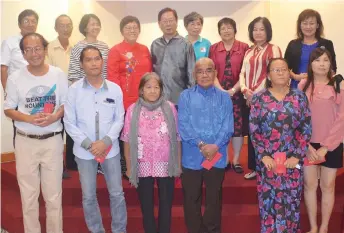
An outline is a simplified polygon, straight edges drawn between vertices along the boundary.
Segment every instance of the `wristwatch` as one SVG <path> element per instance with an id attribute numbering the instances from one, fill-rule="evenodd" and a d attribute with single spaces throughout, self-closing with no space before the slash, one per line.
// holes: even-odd
<path id="1" fill-rule="evenodd" d="M 201 140 L 198 144 L 198 148 L 200 149 L 201 152 L 202 147 L 206 145 L 206 143 L 202 141 Z"/>

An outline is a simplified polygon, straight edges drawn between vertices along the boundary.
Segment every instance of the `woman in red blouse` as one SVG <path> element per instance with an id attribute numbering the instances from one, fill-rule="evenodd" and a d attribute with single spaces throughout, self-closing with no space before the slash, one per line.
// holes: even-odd
<path id="1" fill-rule="evenodd" d="M 218 32 L 221 38 L 221 41 L 211 46 L 209 56 L 214 62 L 218 77 L 215 81 L 216 87 L 229 93 L 232 99 L 233 104 L 234 122 L 234 134 L 232 139 L 232 143 L 234 152 L 233 163 L 233 168 L 235 172 L 242 173 L 243 169 L 239 162 L 239 157 L 243 141 L 242 106 L 243 108 L 244 100 L 242 93 L 240 92 L 239 77 L 245 53 L 248 48 L 248 45 L 235 39 L 236 31 L 237 33 L 236 22 L 230 18 L 223 18 L 218 23 Z M 231 167 L 228 157 L 228 163 L 227 168 Z"/>
<path id="2" fill-rule="evenodd" d="M 125 16 L 120 23 L 120 30 L 124 40 L 120 43 L 111 48 L 108 57 L 108 80 L 114 82 L 120 86 L 123 92 L 123 99 L 125 111 L 132 103 L 136 102 L 139 96 L 138 89 L 141 78 L 146 72 L 151 72 L 152 66 L 150 54 L 148 48 L 144 45 L 137 43 L 137 40 L 140 33 L 140 22 L 135 16 Z"/>

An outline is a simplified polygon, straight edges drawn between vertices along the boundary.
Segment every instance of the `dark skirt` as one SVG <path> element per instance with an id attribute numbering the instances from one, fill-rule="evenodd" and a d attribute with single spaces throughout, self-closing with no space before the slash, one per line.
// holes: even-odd
<path id="1" fill-rule="evenodd" d="M 319 164 L 319 165 L 330 168 L 342 168 L 343 166 L 343 143 L 341 143 L 335 150 L 331 151 L 328 152 L 325 156 L 326 161 L 322 163 Z M 311 143 L 312 147 L 317 150 L 321 147 L 320 143 Z"/>

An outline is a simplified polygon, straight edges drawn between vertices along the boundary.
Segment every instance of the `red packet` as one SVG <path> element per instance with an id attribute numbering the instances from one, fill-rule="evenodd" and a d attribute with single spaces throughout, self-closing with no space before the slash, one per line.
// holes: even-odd
<path id="1" fill-rule="evenodd" d="M 218 152 L 217 152 L 211 161 L 207 160 L 206 160 L 201 164 L 205 169 L 209 170 L 217 163 L 220 158 L 221 158 L 222 154 L 221 154 Z"/>
<path id="2" fill-rule="evenodd" d="M 304 166 L 308 166 L 315 165 L 322 163 L 326 161 L 325 157 L 322 158 L 322 159 L 314 161 L 308 161 L 310 160 L 306 157 L 304 160 Z"/>
<path id="3" fill-rule="evenodd" d="M 105 160 L 106 156 L 102 157 L 96 157 L 95 160 L 99 163 L 103 163 Z M 112 147 L 112 145 L 111 145 L 107 148 L 106 153 L 106 155 L 109 153 Z"/>
<path id="4" fill-rule="evenodd" d="M 43 112 L 46 113 L 53 113 L 54 105 L 55 104 L 50 103 L 46 103 L 44 104 L 44 108 Z"/>
<path id="5" fill-rule="evenodd" d="M 274 159 L 276 163 L 275 173 L 281 174 L 285 174 L 286 172 L 286 166 L 284 164 L 286 160 L 286 153 L 284 152 L 276 152 L 274 155 Z"/>

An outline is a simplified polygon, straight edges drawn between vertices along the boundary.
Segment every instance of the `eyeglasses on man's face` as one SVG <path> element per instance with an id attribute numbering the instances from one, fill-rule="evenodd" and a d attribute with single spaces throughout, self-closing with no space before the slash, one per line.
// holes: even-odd
<path id="1" fill-rule="evenodd" d="M 197 76 L 203 76 L 205 74 L 208 76 L 212 74 L 214 71 L 214 69 L 210 68 L 209 68 L 205 70 L 197 70 L 196 73 Z"/>
<path id="2" fill-rule="evenodd" d="M 73 29 L 73 25 L 71 24 L 60 24 L 59 23 L 58 28 L 63 29 L 68 29 L 66 30 Z"/>
<path id="3" fill-rule="evenodd" d="M 277 73 L 284 73 L 290 70 L 286 69 L 288 68 L 274 68 L 269 70 L 272 72 Z"/>
<path id="4" fill-rule="evenodd" d="M 34 53 L 38 54 L 42 54 L 42 53 L 44 50 L 44 48 L 40 47 L 29 47 L 24 49 L 24 54 L 28 55 L 32 55 Z"/>
<path id="5" fill-rule="evenodd" d="M 32 20 L 28 19 L 24 19 L 22 22 L 25 26 L 32 25 L 37 25 L 38 21 L 37 23 L 37 20 L 33 19 Z"/>

